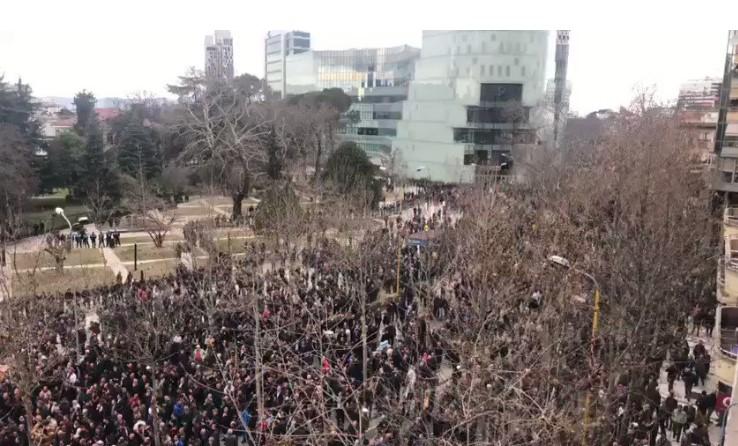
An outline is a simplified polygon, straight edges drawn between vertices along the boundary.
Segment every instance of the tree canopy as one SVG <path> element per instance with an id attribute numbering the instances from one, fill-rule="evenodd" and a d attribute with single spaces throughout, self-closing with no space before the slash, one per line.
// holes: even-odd
<path id="1" fill-rule="evenodd" d="M 94 95 L 86 90 L 82 90 L 75 95 L 74 102 L 76 108 L 77 122 L 75 125 L 75 129 L 79 134 L 84 135 L 90 122 L 95 116 L 95 111 L 96 99 Z"/>
<path id="2" fill-rule="evenodd" d="M 358 200 L 373 207 L 381 198 L 381 184 L 375 177 L 377 173 L 377 168 L 371 162 L 364 151 L 352 142 L 343 142 L 327 159 L 324 172 L 324 180 L 334 187 L 337 193 L 353 200 Z"/>
<path id="3" fill-rule="evenodd" d="M 286 101 L 291 105 L 303 105 L 315 108 L 322 106 L 330 106 L 339 113 L 343 113 L 347 111 L 351 104 L 351 99 L 341 88 L 325 89 L 319 92 L 311 92 L 299 95 L 292 96 Z"/>

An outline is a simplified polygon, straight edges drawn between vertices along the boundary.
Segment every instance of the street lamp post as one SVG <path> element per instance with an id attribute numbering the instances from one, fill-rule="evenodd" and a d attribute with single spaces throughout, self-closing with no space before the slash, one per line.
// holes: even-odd
<path id="1" fill-rule="evenodd" d="M 599 326 L 601 310 L 601 293 L 599 284 L 595 277 L 591 274 L 573 267 L 570 262 L 566 258 L 556 255 L 548 256 L 548 261 L 552 263 L 569 269 L 585 277 L 592 282 L 595 288 L 594 297 L 594 304 L 592 320 L 592 331 L 590 344 L 592 363 L 594 363 L 595 347 L 596 340 L 599 332 Z M 585 401 L 584 426 L 582 442 L 582 446 L 587 446 L 587 440 L 591 419 L 591 415 L 592 389 L 590 384 Z"/>
<path id="2" fill-rule="evenodd" d="M 77 296 L 75 292 L 73 295 L 74 302 L 73 303 L 74 327 L 74 336 L 76 348 L 76 364 L 79 364 L 80 347 L 79 342 L 78 323 Z M 66 241 L 67 247 L 71 247 L 71 240 L 73 228 L 71 223 L 65 214 L 63 208 L 59 207 L 55 207 L 55 214 L 61 216 L 67 223 L 70 231 L 69 236 Z"/>
<path id="3" fill-rule="evenodd" d="M 60 216 L 67 222 L 70 232 L 70 237 L 73 230 L 72 225 L 71 223 L 65 214 L 63 208 L 59 207 L 55 207 L 55 214 Z"/>

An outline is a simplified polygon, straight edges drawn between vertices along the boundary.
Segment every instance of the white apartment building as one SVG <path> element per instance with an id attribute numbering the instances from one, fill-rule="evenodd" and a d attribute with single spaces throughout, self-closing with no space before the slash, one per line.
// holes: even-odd
<path id="1" fill-rule="evenodd" d="M 265 39 L 265 81 L 272 93 L 279 97 L 285 97 L 285 92 L 287 89 L 287 62 L 288 56 L 294 55 L 306 52 L 310 50 L 310 33 L 302 31 L 270 31 Z M 298 72 L 294 76 L 299 76 L 302 74 Z"/>
<path id="2" fill-rule="evenodd" d="M 414 77 L 409 86 L 408 99 L 403 103 L 402 120 L 397 123 L 397 136 L 393 143 L 401 174 L 409 178 L 454 183 L 464 183 L 479 180 L 481 175 L 496 176 L 511 167 L 515 159 L 525 156 L 526 151 L 539 144 L 540 109 L 544 101 L 545 73 L 548 48 L 548 31 L 424 31 L 420 58 L 416 61 Z"/>
<path id="3" fill-rule="evenodd" d="M 234 79 L 233 39 L 229 30 L 216 30 L 213 35 L 206 36 L 204 45 L 205 53 L 205 73 L 208 78 L 215 79 Z"/>

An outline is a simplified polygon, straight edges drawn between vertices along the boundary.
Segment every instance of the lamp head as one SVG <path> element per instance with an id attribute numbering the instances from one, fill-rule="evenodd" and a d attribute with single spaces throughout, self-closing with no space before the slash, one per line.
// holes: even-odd
<path id="1" fill-rule="evenodd" d="M 64 215 L 64 211 L 63 208 L 59 207 L 56 207 L 55 210 L 55 214 L 58 215 Z"/>
<path id="2" fill-rule="evenodd" d="M 555 255 L 553 255 L 548 257 L 548 261 L 550 261 L 550 262 L 564 267 L 569 268 L 571 267 L 571 263 L 565 258 L 561 256 Z"/>

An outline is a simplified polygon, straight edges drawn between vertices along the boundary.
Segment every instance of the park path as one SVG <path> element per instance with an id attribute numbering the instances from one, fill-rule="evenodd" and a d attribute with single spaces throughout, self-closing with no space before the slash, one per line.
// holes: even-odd
<path id="1" fill-rule="evenodd" d="M 686 337 L 691 351 L 698 342 L 702 341 L 712 358 L 713 358 L 710 375 L 704 385 L 695 384 L 692 390 L 692 396 L 690 401 L 686 399 L 683 381 L 679 380 L 675 381 L 673 388 L 673 394 L 679 405 L 695 404 L 695 398 L 704 390 L 709 393 L 715 390 L 717 380 L 712 373 L 715 362 L 714 358 L 719 358 L 719 345 L 715 345 L 712 338 L 705 336 L 696 336 L 691 334 Z M 669 396 L 667 374 L 666 369 L 671 361 L 665 361 L 662 365 L 658 382 L 658 386 L 662 401 Z M 719 444 L 720 430 L 717 414 L 713 413 L 708 430 L 711 445 Z M 669 429 L 669 436 L 670 444 L 674 446 L 679 446 L 679 442 L 674 441 Z"/>
<path id="2" fill-rule="evenodd" d="M 120 259 L 115 252 L 113 248 L 105 247 L 102 250 L 102 251 L 105 262 L 112 271 L 114 276 L 120 275 L 123 280 L 127 280 L 126 279 L 128 275 L 128 270 Z M 88 232 L 99 232 L 94 223 L 87 226 Z"/>
<path id="3" fill-rule="evenodd" d="M 219 208 L 218 206 L 211 203 L 205 198 L 200 198 L 202 199 L 197 200 L 197 202 L 201 203 L 202 207 L 206 207 L 223 216 L 230 218 L 231 216 L 230 212 L 224 210 Z"/>

